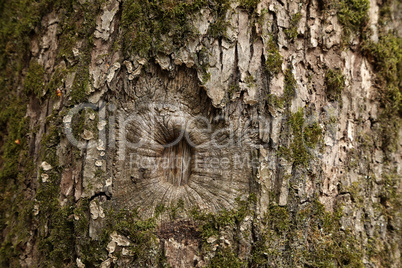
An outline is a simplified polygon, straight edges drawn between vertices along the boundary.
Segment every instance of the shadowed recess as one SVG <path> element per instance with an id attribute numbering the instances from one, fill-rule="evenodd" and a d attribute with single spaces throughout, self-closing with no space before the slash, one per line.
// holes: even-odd
<path id="1" fill-rule="evenodd" d="M 190 145 L 183 139 L 174 145 L 170 145 L 164 148 L 162 155 L 162 159 L 163 159 L 161 167 L 163 170 L 164 177 L 163 178 L 166 182 L 170 183 L 174 186 L 182 186 L 188 184 L 191 173 L 191 167 L 192 151 Z"/>

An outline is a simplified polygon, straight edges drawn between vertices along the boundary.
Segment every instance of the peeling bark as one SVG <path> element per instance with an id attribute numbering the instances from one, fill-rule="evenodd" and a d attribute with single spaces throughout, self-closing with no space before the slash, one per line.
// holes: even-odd
<path id="1" fill-rule="evenodd" d="M 24 1 L 8 1 L 0 5 L 2 31 L 0 52 L 2 112 L 0 116 L 1 173 L 0 223 L 2 228 L 0 266 L 9 267 L 116 267 L 286 267 L 400 267 L 401 120 L 401 18 L 399 2 L 346 1 L 201 1 L 94 0 L 62 1 L 37 1 L 24 7 Z"/>

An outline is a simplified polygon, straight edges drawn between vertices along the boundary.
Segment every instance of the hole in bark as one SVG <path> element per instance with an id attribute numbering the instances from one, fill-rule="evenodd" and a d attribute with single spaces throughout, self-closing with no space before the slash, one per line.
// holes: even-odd
<path id="1" fill-rule="evenodd" d="M 163 177 L 166 182 L 170 183 L 175 186 L 183 186 L 188 184 L 191 173 L 192 147 L 184 140 L 186 139 L 182 139 L 176 144 L 172 145 L 170 144 L 164 148 L 162 155 L 162 159 Z"/>

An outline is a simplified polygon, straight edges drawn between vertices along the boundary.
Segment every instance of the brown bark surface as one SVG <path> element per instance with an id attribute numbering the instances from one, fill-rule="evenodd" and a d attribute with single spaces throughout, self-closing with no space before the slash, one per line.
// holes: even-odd
<path id="1" fill-rule="evenodd" d="M 364 0 L 326 1 L 226 0 L 214 1 L 190 0 L 182 1 L 112 0 L 42 1 L 9 1 L 0 2 L 1 22 L 1 146 L 0 267 L 280 267 L 399 267 L 401 238 L 400 200 L 401 186 L 401 69 L 402 63 L 400 1 L 380 2 Z"/>

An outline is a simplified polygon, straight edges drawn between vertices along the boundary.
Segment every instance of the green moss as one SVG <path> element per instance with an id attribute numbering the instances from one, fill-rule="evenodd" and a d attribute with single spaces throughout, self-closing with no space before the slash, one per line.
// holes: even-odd
<path id="1" fill-rule="evenodd" d="M 43 67 L 35 61 L 32 61 L 28 69 L 26 77 L 24 83 L 24 90 L 25 94 L 30 95 L 28 94 L 33 94 L 39 99 L 43 98 L 44 87 L 45 89 L 44 76 L 45 73 Z"/>
<path id="2" fill-rule="evenodd" d="M 85 130 L 87 130 L 93 133 L 94 137 L 94 139 L 97 139 L 98 130 L 97 128 L 97 124 L 99 120 L 98 115 L 96 112 L 88 108 L 85 108 L 78 113 L 73 116 L 71 124 L 71 130 L 73 135 L 78 141 L 83 140 L 82 138 L 82 134 L 83 134 Z M 89 119 L 90 115 L 92 115 L 95 114 L 95 116 L 94 120 Z"/>
<path id="3" fill-rule="evenodd" d="M 54 1 L 48 0 L 39 0 L 35 1 L 25 0 L 8 0 L 0 2 L 0 70 L 4 70 L 8 68 L 13 71 L 1 75 L 4 77 L 18 73 L 24 68 L 30 57 L 30 47 L 31 38 L 35 32 L 42 30 L 41 24 L 40 23 L 43 16 L 50 13 L 52 9 L 65 9 L 68 5 L 72 5 L 72 1 L 66 0 L 58 0 Z"/>
<path id="4" fill-rule="evenodd" d="M 340 220 L 342 216 L 342 209 L 337 209 L 332 213 L 325 211 L 324 206 L 317 200 L 315 200 L 303 209 L 299 211 L 297 215 L 298 225 L 302 226 L 307 223 L 307 233 L 304 238 L 306 246 L 302 253 L 302 261 L 310 267 L 363 267 L 361 247 L 351 232 L 347 230 L 341 232 Z"/>
<path id="5" fill-rule="evenodd" d="M 158 53 L 162 53 L 176 49 L 184 45 L 187 40 L 197 34 L 191 22 L 191 17 L 202 8 L 209 8 L 214 19 L 208 29 L 208 34 L 213 38 L 224 38 L 226 35 L 226 29 L 228 25 L 226 14 L 230 7 L 230 0 L 218 0 L 208 1 L 204 0 L 188 1 L 170 1 L 128 0 L 123 2 L 121 26 L 123 30 L 122 37 L 122 49 L 127 56 L 131 54 L 136 54 L 147 58 L 156 56 Z M 251 6 L 251 1 L 247 6 Z"/>
<path id="6" fill-rule="evenodd" d="M 52 126 L 48 134 L 44 137 L 41 143 L 43 147 L 42 154 L 42 159 L 47 162 L 53 167 L 57 167 L 58 165 L 58 158 L 56 154 L 56 149 L 60 141 L 60 135 L 58 127 Z"/>
<path id="7" fill-rule="evenodd" d="M 78 218 L 78 220 L 74 221 L 74 225 L 75 233 L 77 234 L 77 238 L 84 238 L 88 235 L 89 221 L 89 213 L 90 209 L 89 206 L 90 202 L 88 198 L 82 198 L 77 204 L 73 211 L 74 215 L 74 216 Z"/>
<path id="8" fill-rule="evenodd" d="M 40 212 L 46 215 L 47 219 L 42 218 L 42 222 L 50 229 L 48 233 L 42 229 L 41 231 L 39 247 L 42 252 L 46 257 L 42 263 L 50 266 L 52 265 L 59 267 L 66 263 L 71 263 L 75 260 L 73 252 L 75 251 L 74 224 L 72 214 L 72 207 L 66 206 L 61 208 L 58 200 L 53 195 L 51 200 L 41 200 L 42 206 L 39 207 L 43 210 Z"/>
<path id="9" fill-rule="evenodd" d="M 384 199 L 389 200 L 397 201 L 398 195 L 397 186 L 398 188 L 398 178 L 399 180 L 397 173 L 395 172 L 394 174 L 390 173 L 386 174 L 384 174 L 383 179 L 383 186 L 381 195 Z"/>
<path id="10" fill-rule="evenodd" d="M 123 3 L 122 10 L 122 19 L 121 23 L 123 31 L 123 51 L 128 54 L 134 53 L 144 57 L 153 56 L 159 52 L 163 52 L 166 48 L 177 47 L 181 46 L 188 38 L 194 34 L 194 30 L 189 23 L 189 17 L 196 11 L 208 3 L 203 0 L 199 0 L 191 2 L 183 1 L 168 1 L 128 0 Z M 219 13 L 219 7 L 226 1 L 212 1 L 210 5 L 217 4 L 217 13 Z M 167 33 L 169 34 L 169 41 L 163 41 L 162 35 Z"/>
<path id="11" fill-rule="evenodd" d="M 79 252 L 81 261 L 86 265 L 90 267 L 98 266 L 101 264 L 101 260 L 106 258 L 107 254 L 106 247 L 109 241 L 109 237 L 102 236 L 99 240 L 94 240 L 89 237 L 89 220 L 90 216 L 89 199 L 85 198 L 79 201 L 76 205 L 74 211 L 74 231 L 75 241 L 76 245 L 80 248 Z"/>
<path id="12" fill-rule="evenodd" d="M 261 222 L 256 219 L 255 226 L 265 226 L 254 230 L 254 236 L 259 237 L 253 244 L 249 257 L 242 259 L 238 258 L 238 248 L 228 245 L 220 244 L 213 252 L 213 256 L 208 263 L 207 267 L 233 267 L 257 267 L 264 265 L 280 264 L 279 260 L 285 260 L 290 265 L 300 266 L 304 264 L 314 267 L 344 266 L 361 267 L 361 254 L 359 245 L 349 231 L 342 232 L 339 221 L 342 215 L 341 209 L 332 213 L 326 212 L 322 204 L 317 201 L 311 201 L 295 214 L 286 207 L 280 207 L 272 202 Z M 110 234 L 115 231 L 129 239 L 131 244 L 130 249 L 133 254 L 131 265 L 166 265 L 166 259 L 157 242 L 155 234 L 157 225 L 156 220 L 162 213 L 169 212 L 164 206 L 158 206 L 153 217 L 146 219 L 141 219 L 137 210 L 124 210 L 118 211 L 108 210 L 105 218 L 107 222 L 102 238 L 98 241 L 93 241 L 88 238 L 88 200 L 83 201 L 73 214 L 81 219 L 74 223 L 74 230 L 69 229 L 80 239 L 81 247 L 81 258 L 86 265 L 96 265 L 108 254 L 105 250 Z M 204 213 L 198 209 L 192 210 L 192 215 L 202 233 L 202 250 L 206 255 L 212 249 L 207 246 L 206 240 L 212 236 L 218 238 L 228 230 L 239 230 L 239 226 L 244 220 L 247 215 L 253 216 L 251 208 L 256 201 L 255 195 L 251 195 L 246 201 L 237 199 L 238 205 L 233 210 L 223 210 L 217 214 Z M 55 249 L 51 243 L 55 260 L 63 261 L 64 244 Z M 70 228 L 69 222 L 56 222 L 60 233 Z M 296 241 L 303 247 L 288 247 Z M 65 218 L 72 211 L 65 211 L 61 218 Z M 306 235 L 296 236 L 299 232 L 307 230 Z M 178 202 L 174 207 L 180 207 L 182 202 Z M 286 260 L 285 256 L 294 256 Z"/>
<path id="13" fill-rule="evenodd" d="M 341 95 L 343 90 L 345 87 L 345 79 L 340 70 L 338 69 L 329 69 L 326 73 L 325 77 L 326 91 L 327 98 L 331 101 L 342 101 Z"/>
<path id="14" fill-rule="evenodd" d="M 238 268 L 243 267 L 247 267 L 245 262 L 242 262 L 237 255 L 229 248 L 225 248 L 219 247 L 216 251 L 214 256 L 206 267 L 211 268 L 218 268 L 231 267 Z"/>
<path id="15" fill-rule="evenodd" d="M 315 122 L 314 124 L 306 126 L 304 129 L 303 136 L 305 143 L 307 147 L 315 149 L 317 145 L 321 140 L 322 142 L 322 128 L 320 127 L 318 122 Z"/>
<path id="16" fill-rule="evenodd" d="M 95 172 L 94 177 L 95 177 L 99 178 L 103 176 L 104 172 L 102 169 L 97 169 Z"/>
<path id="17" fill-rule="evenodd" d="M 60 194 L 61 168 L 58 162 L 58 158 L 56 154 L 56 147 L 59 142 L 59 135 L 56 122 L 54 122 L 54 127 L 50 129 L 48 135 L 43 139 L 42 144 L 44 148 L 42 159 L 52 165 L 52 169 L 45 172 L 49 177 L 45 183 L 40 179 L 39 188 L 35 196 L 39 206 L 39 214 L 37 219 L 39 223 L 38 244 L 42 253 L 41 257 L 44 258 L 41 262 L 48 266 L 60 266 L 65 263 L 73 262 L 75 258 L 71 252 L 75 252 L 75 248 L 74 225 L 72 216 L 74 207 L 71 199 L 63 208 L 60 204 L 59 198 Z M 43 172 L 45 171 L 40 171 L 39 178 Z"/>
<path id="18" fill-rule="evenodd" d="M 59 14 L 60 21 L 59 26 L 64 29 L 64 22 L 63 15 L 69 18 L 71 14 L 79 13 L 86 8 L 97 8 L 97 1 L 81 5 L 74 1 L 61 0 L 55 1 L 44 0 L 36 1 L 16 0 L 18 1 L 3 1 L 0 5 L 0 94 L 2 100 L 0 107 L 0 125 L 2 130 L 0 134 L 2 162 L 0 168 L 1 191 L 0 208 L 0 226 L 5 232 L 0 244 L 0 266 L 18 267 L 21 253 L 25 249 L 27 241 L 32 238 L 41 253 L 39 257 L 42 265 L 59 267 L 75 262 L 74 233 L 71 199 L 65 207 L 61 207 L 59 201 L 59 189 L 61 169 L 58 163 L 56 148 L 60 141 L 59 126 L 60 121 L 47 120 L 46 132 L 41 144 L 43 149 L 41 159 L 46 161 L 52 165 L 53 169 L 45 173 L 49 176 L 48 182 L 41 182 L 39 173 L 39 187 L 35 196 L 27 192 L 27 185 L 31 185 L 36 172 L 33 162 L 34 158 L 28 150 L 27 138 L 28 128 L 26 113 L 28 99 L 26 95 L 35 94 L 39 99 L 43 98 L 43 92 L 50 91 L 50 95 L 55 97 L 57 88 L 62 85 L 66 69 L 58 69 L 54 72 L 48 84 L 44 84 L 45 72 L 42 67 L 35 61 L 30 59 L 31 38 L 35 35 L 40 37 L 42 29 L 41 22 L 42 16 L 54 10 Z M 77 31 L 73 32 L 80 38 L 87 39 L 94 29 L 97 12 L 87 12 L 76 16 L 70 25 L 78 24 Z M 39 213 L 35 218 L 32 212 L 34 204 L 39 206 Z M 32 236 L 30 226 L 38 226 L 38 232 Z M 25 79 L 22 81 L 23 70 L 27 70 Z M 62 51 L 65 39 L 61 38 Z"/>
<path id="19" fill-rule="evenodd" d="M 87 93 L 89 90 L 89 72 L 88 68 L 89 64 L 89 58 L 88 56 L 87 60 L 79 64 L 78 68 L 73 84 L 70 95 L 72 103 L 77 104 L 83 102 L 87 99 Z"/>
<path id="20" fill-rule="evenodd" d="M 292 68 L 288 68 L 285 72 L 284 87 L 284 98 L 285 102 L 289 105 L 291 100 L 296 94 L 296 81 L 293 75 Z"/>
<path id="21" fill-rule="evenodd" d="M 397 9 L 398 9 L 398 5 L 400 6 L 401 2 L 397 3 L 394 2 L 398 2 L 399 1 L 389 0 L 384 0 L 386 1 L 382 1 L 382 3 L 379 7 L 379 13 L 378 24 L 380 27 L 380 29 L 378 30 L 382 31 L 388 23 L 392 22 L 392 5 L 395 3 L 396 8 Z"/>
<path id="22" fill-rule="evenodd" d="M 45 173 L 49 176 L 47 182 L 41 182 L 36 194 L 36 199 L 39 205 L 39 210 L 38 221 L 40 226 L 37 238 L 39 248 L 43 254 L 41 262 L 48 266 L 53 266 L 58 267 L 68 263 L 74 263 L 76 258 L 75 251 L 76 237 L 81 235 L 76 229 L 76 224 L 73 216 L 75 205 L 72 200 L 68 200 L 67 204 L 62 207 L 59 200 L 60 192 L 60 184 L 62 168 L 59 164 L 58 157 L 56 153 L 60 140 L 60 131 L 61 117 L 54 114 L 47 119 L 47 133 L 42 140 L 41 144 L 43 149 L 41 152 L 42 156 L 41 160 L 49 163 L 53 168 Z M 56 72 L 51 80 L 55 81 L 47 86 L 51 88 L 58 85 L 57 78 L 62 76 L 63 72 Z"/>
<path id="23" fill-rule="evenodd" d="M 48 13 L 48 9 L 61 3 L 68 14 L 74 7 L 80 9 L 82 5 L 70 1 L 60 1 L 44 5 L 52 1 L 7 1 L 0 4 L 2 28 L 0 38 L 1 73 L 0 90 L 2 99 L 0 116 L 2 161 L 0 175 L 1 182 L 0 226 L 7 234 L 0 247 L 0 266 L 17 267 L 19 260 L 19 255 L 29 236 L 28 226 L 32 226 L 32 202 L 27 201 L 22 189 L 26 180 L 33 174 L 29 163 L 31 158 L 26 149 L 27 118 L 25 119 L 27 98 L 17 90 L 19 72 L 26 67 L 29 38 L 35 27 L 40 27 L 41 14 Z M 59 267 L 75 261 L 75 239 L 80 240 L 82 259 L 87 266 L 99 265 L 101 259 L 107 256 L 105 249 L 111 231 L 115 230 L 133 240 L 134 263 L 159 262 L 159 252 L 156 258 L 149 253 L 155 249 L 155 234 L 156 218 L 141 220 L 136 211 L 127 211 L 108 214 L 108 224 L 103 238 L 99 241 L 90 240 L 88 235 L 89 201 L 85 200 L 75 208 L 72 202 L 61 208 L 59 202 L 59 190 L 60 170 L 56 155 L 56 148 L 60 138 L 57 128 L 49 128 L 43 142 L 46 159 L 56 169 L 49 172 L 49 183 L 41 183 L 38 193 L 40 233 L 36 238 L 46 259 L 42 265 Z M 301 259 L 293 261 L 300 266 L 322 267 L 335 266 L 361 266 L 359 246 L 349 232 L 340 231 L 339 216 L 324 211 L 322 205 L 314 204 L 297 212 L 299 224 L 295 225 L 294 210 L 271 204 L 266 221 L 267 229 L 255 231 L 254 236 L 258 238 L 253 246 L 252 259 L 247 265 L 252 267 L 256 264 L 273 265 L 267 259 L 276 254 L 283 257 L 283 252 L 290 252 Z M 195 1 L 191 3 L 166 1 L 160 13 L 146 13 L 149 4 L 152 8 L 157 2 L 146 1 L 145 6 L 135 6 L 136 2 L 131 0 L 135 7 L 125 6 L 124 16 L 133 10 L 134 18 L 124 18 L 130 31 L 126 31 L 125 44 L 134 45 L 130 48 L 146 56 L 153 55 L 154 51 L 162 51 L 165 44 L 161 41 L 154 42 L 162 31 L 171 30 L 176 39 L 174 45 L 179 45 L 194 32 L 185 22 L 186 14 L 205 5 L 212 9 L 216 18 L 215 25 L 211 27 L 215 38 L 225 37 L 225 1 Z M 73 20 L 61 26 L 61 47 L 58 56 L 74 61 L 71 50 L 76 39 L 89 39 L 77 67 L 73 67 L 77 73 L 71 97 L 74 104 L 85 100 L 89 77 L 88 68 L 89 51 L 92 45 L 88 33 L 93 32 L 94 22 L 99 5 L 91 3 L 83 5 L 85 9 L 77 12 L 77 17 L 83 15 L 84 25 Z M 399 70 L 398 60 L 393 60 L 394 55 L 400 55 L 400 45 L 391 38 L 380 37 L 379 47 L 369 47 L 369 55 L 382 71 L 381 75 L 390 88 L 386 93 L 389 110 L 399 107 L 399 74 L 393 72 Z M 245 216 L 252 214 L 250 208 L 241 204 L 238 208 L 199 218 L 204 236 L 218 234 L 228 226 L 236 229 Z M 293 154 L 303 156 L 300 144 L 313 149 L 320 139 L 321 132 L 318 124 L 303 127 L 303 114 L 293 115 L 290 123 L 293 133 L 304 142 L 293 140 Z M 237 249 L 219 247 L 210 265 L 215 267 L 224 266 L 230 261 L 235 267 L 245 264 L 236 257 Z M 27 92 L 39 96 L 40 72 L 31 65 L 27 74 Z M 272 76 L 280 72 L 280 57 L 275 44 L 269 51 L 267 68 Z M 285 75 L 285 95 L 288 103 L 295 94 L 296 82 L 289 68 Z M 387 201 L 394 200 L 394 185 L 386 179 L 381 197 Z M 46 88 L 53 94 L 65 73 L 62 69 L 59 75 L 54 74 Z M 174 220 L 182 208 L 179 203 L 169 209 L 158 207 L 155 216 L 168 211 Z M 308 226 L 308 236 L 303 240 L 298 237 L 297 226 Z M 305 248 L 301 255 L 291 243 L 298 240 Z M 281 106 L 286 100 L 269 96 L 269 102 Z M 248 1 L 244 3 L 249 10 L 254 8 L 257 1 Z M 142 28 L 136 28 L 142 19 L 148 16 Z M 161 15 L 162 23 L 173 22 L 165 27 L 158 22 Z M 73 213 L 80 218 L 76 221 L 72 220 Z M 297 37 L 297 31 L 292 33 L 293 39 Z M 209 76 L 205 66 L 206 81 Z M 376 57 L 385 51 L 385 56 Z M 21 145 L 14 143 L 19 138 Z M 301 158 L 297 163 L 305 163 Z"/>
<path id="24" fill-rule="evenodd" d="M 217 0 L 215 1 L 211 1 L 212 5 L 210 5 L 210 7 L 215 18 L 214 22 L 210 24 L 208 31 L 208 34 L 215 39 L 222 38 L 226 37 L 226 29 L 229 24 L 227 19 L 226 18 L 226 14 L 228 10 L 230 7 L 230 0 Z"/>
<path id="25" fill-rule="evenodd" d="M 133 254 L 130 265 L 135 267 L 144 266 L 155 266 L 159 265 L 166 268 L 165 258 L 160 252 L 155 233 L 155 229 L 157 225 L 155 216 L 147 219 L 141 219 L 138 210 L 126 211 L 128 210 L 121 210 L 116 212 L 112 210 L 107 212 L 106 218 L 107 220 L 107 224 L 104 230 L 104 239 L 107 241 L 110 234 L 114 231 L 130 239 L 131 244 L 129 248 Z"/>
<path id="26" fill-rule="evenodd" d="M 201 235 L 205 242 L 209 237 L 219 235 L 220 231 L 224 230 L 228 226 L 233 226 L 244 220 L 246 216 L 251 214 L 250 206 L 256 202 L 255 195 L 251 194 L 247 200 L 241 200 L 238 198 L 236 199 L 237 205 L 236 207 L 230 210 L 224 209 L 217 214 L 210 213 L 206 213 L 195 206 L 190 213 L 194 221 L 195 221 L 199 224 L 199 228 L 201 232 Z"/>
<path id="27" fill-rule="evenodd" d="M 239 3 L 241 7 L 246 8 L 244 9 L 248 10 L 249 14 L 254 14 L 252 13 L 256 10 L 258 3 L 261 1 L 259 0 L 238 0 Z"/>
<path id="28" fill-rule="evenodd" d="M 366 181 L 363 181 L 366 179 L 360 179 L 357 181 L 353 182 L 350 186 L 346 187 L 344 187 L 341 183 L 340 187 L 341 187 L 340 191 L 347 193 L 349 193 L 351 199 L 358 208 L 362 207 L 364 204 L 364 192 L 363 188 L 366 184 Z"/>
<path id="29" fill-rule="evenodd" d="M 59 16 L 60 21 L 59 25 L 58 34 L 60 34 L 59 41 L 60 41 L 58 49 L 57 61 L 65 59 L 67 63 L 72 63 L 74 64 L 78 61 L 74 58 L 72 50 L 79 40 L 83 39 L 87 40 L 90 35 L 93 32 L 95 19 L 103 0 L 95 0 L 90 3 L 88 2 L 78 5 L 73 1 L 65 1 Z M 85 48 L 81 48 L 81 50 L 85 50 Z"/>
<path id="30" fill-rule="evenodd" d="M 282 58 L 280 54 L 276 44 L 272 36 L 271 36 L 269 41 L 268 41 L 266 50 L 267 54 L 267 59 L 265 63 L 265 67 L 270 76 L 271 77 L 276 76 L 282 69 Z"/>
<path id="31" fill-rule="evenodd" d="M 25 118 L 26 108 L 26 104 L 23 99 L 15 98 L 16 97 L 9 99 L 6 96 L 2 105 L 2 110 L 0 114 L 0 125 L 3 130 L 1 134 L 1 138 L 4 142 L 1 149 L 3 162 L 1 166 L 0 179 L 6 183 L 6 180 L 15 179 L 18 175 L 18 166 L 20 162 L 20 158 L 21 154 L 25 154 L 25 150 L 27 143 L 25 136 L 28 130 L 27 119 Z M 16 139 L 20 141 L 20 144 L 15 143 Z"/>
<path id="32" fill-rule="evenodd" d="M 268 94 L 266 98 L 266 99 L 268 106 L 273 107 L 274 107 L 282 109 L 284 106 L 284 99 L 277 96 L 273 94 Z"/>
<path id="33" fill-rule="evenodd" d="M 157 218 L 161 215 L 166 211 L 166 208 L 164 204 L 157 204 L 155 208 L 155 217 Z"/>
<path id="34" fill-rule="evenodd" d="M 0 168 L 0 227 L 3 232 L 0 241 L 0 266 L 5 267 L 19 267 L 19 255 L 30 235 L 28 226 L 32 226 L 32 215 L 33 203 L 26 199 L 26 194 L 25 190 L 34 170 L 33 165 L 32 157 L 29 153 L 26 135 L 28 132 L 28 118 L 26 118 L 27 96 L 16 86 L 20 84 L 15 69 L 11 68 L 16 66 L 9 61 L 6 69 L 0 69 L 0 96 L 2 100 L 0 103 Z M 3 24 L 6 18 L 0 16 L 0 20 Z"/>
<path id="35" fill-rule="evenodd" d="M 142 18 L 147 16 L 150 8 L 148 1 L 124 1 L 122 8 L 122 22 L 121 20 L 122 27 L 125 31 L 123 39 L 123 49 L 130 52 L 136 51 L 140 55 L 147 55 L 150 49 L 151 49 L 152 39 L 148 24 L 151 26 L 155 27 L 151 22 L 147 21 Z M 136 27 L 130 26 L 134 23 L 136 23 Z"/>
<path id="36" fill-rule="evenodd" d="M 192 218 L 196 223 L 201 234 L 202 240 L 202 250 L 205 254 L 209 254 L 213 252 L 213 257 L 208 264 L 207 267 L 226 267 L 230 263 L 231 267 L 247 267 L 247 261 L 240 260 L 237 255 L 237 249 L 231 246 L 227 246 L 220 244 L 215 251 L 212 250 L 211 245 L 207 242 L 209 238 L 213 237 L 217 239 L 223 235 L 226 235 L 225 231 L 229 229 L 234 230 L 239 230 L 239 224 L 243 222 L 246 216 L 253 216 L 253 212 L 252 208 L 256 202 L 256 196 L 252 193 L 246 200 L 236 199 L 236 205 L 232 210 L 224 209 L 217 213 L 207 213 L 196 207 L 193 208 L 190 213 Z"/>
<path id="37" fill-rule="evenodd" d="M 288 149 L 282 145 L 279 149 L 279 154 L 285 157 L 288 161 L 292 161 L 294 165 L 298 166 L 299 165 L 308 166 L 309 161 L 313 159 L 313 155 L 310 151 L 311 149 L 315 149 L 317 144 L 322 140 L 322 130 L 317 122 L 308 126 L 305 122 L 303 109 L 299 109 L 297 113 L 291 114 L 288 123 L 291 127 L 292 139 L 291 143 Z"/>
<path id="38" fill-rule="evenodd" d="M 172 204 L 169 209 L 169 216 L 171 221 L 176 220 L 177 217 L 179 213 L 184 211 L 184 202 L 181 198 L 180 200 L 178 200 L 176 204 Z"/>
<path id="39" fill-rule="evenodd" d="M 380 35 L 378 42 L 375 43 L 370 40 L 365 40 L 362 50 L 374 67 L 377 75 L 376 83 L 380 88 L 379 93 L 381 105 L 381 112 L 380 117 L 382 145 L 380 146 L 386 151 L 386 158 L 388 158 L 388 152 L 392 152 L 396 149 L 398 140 L 398 133 L 400 126 L 402 114 L 402 38 L 400 38 L 391 32 Z"/>
<path id="40" fill-rule="evenodd" d="M 81 103 L 86 101 L 90 86 L 89 67 L 91 60 L 91 56 L 93 45 L 93 35 L 95 30 L 97 13 L 98 15 L 101 11 L 101 7 L 104 1 L 102 0 L 97 0 L 90 2 L 86 2 L 77 6 L 72 5 L 71 3 L 65 7 L 65 13 L 62 13 L 61 18 L 61 41 L 57 59 L 60 60 L 64 59 L 68 63 L 72 64 L 66 68 L 70 71 L 75 71 L 75 75 L 71 91 L 66 93 L 70 96 L 71 104 Z M 78 59 L 73 56 L 72 49 L 78 40 L 85 40 L 81 43 L 80 54 Z M 63 74 L 67 73 L 66 69 Z"/>
<path id="41" fill-rule="evenodd" d="M 0 207 L 1 216 L 0 225 L 3 231 L 0 247 L 0 266 L 5 267 L 20 267 L 19 258 L 20 252 L 20 248 L 24 246 L 27 241 L 30 237 L 30 233 L 28 227 L 32 222 L 32 214 L 33 204 L 25 199 L 24 193 L 14 185 L 11 187 L 7 187 L 6 191 L 2 193 Z"/>
<path id="42" fill-rule="evenodd" d="M 202 76 L 202 82 L 205 84 L 209 80 L 211 75 L 209 71 L 209 55 L 208 50 L 204 47 L 202 47 L 198 54 L 198 59 L 200 60 L 196 63 L 198 69 L 201 70 Z"/>
<path id="43" fill-rule="evenodd" d="M 3 143 L 1 148 L 0 181 L 0 227 L 3 231 L 3 234 L 0 246 L 0 266 L 7 267 L 13 266 L 18 267 L 19 260 L 20 248 L 25 244 L 29 237 L 29 229 L 25 226 L 31 226 L 32 222 L 32 210 L 33 206 L 32 202 L 26 200 L 24 189 L 27 182 L 32 173 L 33 167 L 32 161 L 26 149 L 26 145 L 25 134 L 27 130 L 27 122 L 24 118 L 25 114 L 25 109 L 20 107 L 27 107 L 20 104 L 14 103 L 15 107 L 11 106 L 2 111 L 0 116 L 3 121 L 6 117 L 8 121 L 0 136 Z M 20 144 L 15 143 L 16 138 L 20 140 Z"/>
<path id="44" fill-rule="evenodd" d="M 200 224 L 200 228 L 201 234 L 205 242 L 209 237 L 218 235 L 220 230 L 225 227 L 229 225 L 233 225 L 235 222 L 235 212 L 233 211 L 223 210 L 219 215 L 215 215 L 210 213 L 204 213 L 197 208 L 194 208 L 191 213 L 193 219 Z"/>
<path id="45" fill-rule="evenodd" d="M 207 83 L 210 79 L 211 75 L 210 72 L 206 71 L 204 72 L 203 73 L 202 77 L 202 81 L 204 84 Z"/>
<path id="46" fill-rule="evenodd" d="M 289 120 L 289 123 L 292 129 L 293 140 L 290 146 L 290 156 L 292 160 L 295 165 L 302 165 L 307 166 L 309 161 L 310 157 L 309 153 L 304 142 L 304 137 L 303 133 L 304 127 L 304 114 L 302 109 L 299 109 L 296 113 L 291 116 Z"/>
<path id="47" fill-rule="evenodd" d="M 18 1 L 3 1 L 0 5 L 0 10 L 1 14 L 0 18 L 0 69 L 4 69 L 9 62 L 15 60 L 20 61 L 27 57 L 30 40 L 30 35 L 34 30 L 34 29 L 39 23 L 41 18 L 44 13 L 42 9 L 46 4 L 42 1 L 16 0 Z"/>
<path id="48" fill-rule="evenodd" d="M 129 249 L 133 255 L 129 265 L 135 267 L 140 267 L 152 265 L 160 267 L 167 267 L 166 260 L 159 247 L 156 237 L 156 219 L 159 214 L 153 217 L 143 220 L 139 215 L 139 210 L 135 209 L 130 211 L 124 209 L 117 211 L 110 209 L 106 209 L 103 231 L 100 237 L 96 240 L 90 239 L 88 230 L 89 222 L 89 200 L 85 199 L 80 201 L 77 207 L 74 211 L 74 216 L 79 219 L 74 222 L 74 233 L 80 248 L 80 257 L 83 263 L 90 267 L 95 266 L 99 266 L 103 260 L 107 258 L 108 254 L 106 250 L 107 245 L 110 241 L 110 236 L 114 231 L 130 240 L 130 244 Z M 114 252 L 115 256 L 119 257 L 120 252 Z"/>
<path id="49" fill-rule="evenodd" d="M 385 105 L 389 106 L 388 109 L 398 111 L 402 117 L 402 99 L 400 86 L 402 83 L 402 39 L 390 32 L 380 37 L 378 43 L 376 43 L 367 40 L 363 48 L 363 52 L 366 54 L 370 61 L 374 66 L 379 80 L 378 83 L 385 89 L 382 93 L 385 95 L 386 99 Z"/>
<path id="50" fill-rule="evenodd" d="M 289 214 L 287 207 L 281 207 L 275 204 L 271 204 L 266 215 L 265 216 L 265 222 L 266 226 L 276 233 L 278 235 L 284 235 L 286 231 L 288 231 L 291 225 Z"/>
<path id="51" fill-rule="evenodd" d="M 286 36 L 290 41 L 294 41 L 297 37 L 298 33 L 297 28 L 302 16 L 300 12 L 299 12 L 291 16 L 290 23 L 290 28 L 284 30 L 284 32 Z"/>
<path id="52" fill-rule="evenodd" d="M 279 266 L 300 267 L 362 267 L 362 253 L 361 248 L 356 239 L 350 231 L 341 231 L 340 221 L 342 216 L 342 209 L 337 209 L 332 213 L 326 211 L 324 207 L 316 198 L 312 198 L 309 202 L 290 211 L 287 206 L 283 207 L 279 206 L 272 202 L 269 207 L 261 223 L 263 227 L 254 235 L 258 238 L 255 242 L 252 252 L 251 267 Z"/>
<path id="53" fill-rule="evenodd" d="M 230 85 L 228 91 L 228 95 L 230 100 L 235 94 L 240 92 L 241 91 L 239 85 L 238 85 L 234 83 Z"/>
<path id="54" fill-rule="evenodd" d="M 253 76 L 254 75 L 250 75 L 246 77 L 244 82 L 246 83 L 247 87 L 252 88 L 257 86 L 257 85 Z"/>
<path id="55" fill-rule="evenodd" d="M 58 96 L 57 95 L 57 89 L 59 89 L 63 87 L 63 83 L 64 81 L 63 79 L 66 75 L 68 70 L 60 68 L 56 68 L 56 69 L 53 73 L 50 80 L 46 85 L 46 91 L 48 91 L 53 99 L 56 99 L 60 97 Z"/>
<path id="56" fill-rule="evenodd" d="M 369 21 L 369 17 L 368 13 L 369 7 L 369 0 L 340 0 L 339 4 L 338 17 L 339 21 L 343 27 L 345 37 L 348 38 L 350 37 L 351 33 L 355 33 L 359 35 L 362 34 L 365 28 Z"/>

